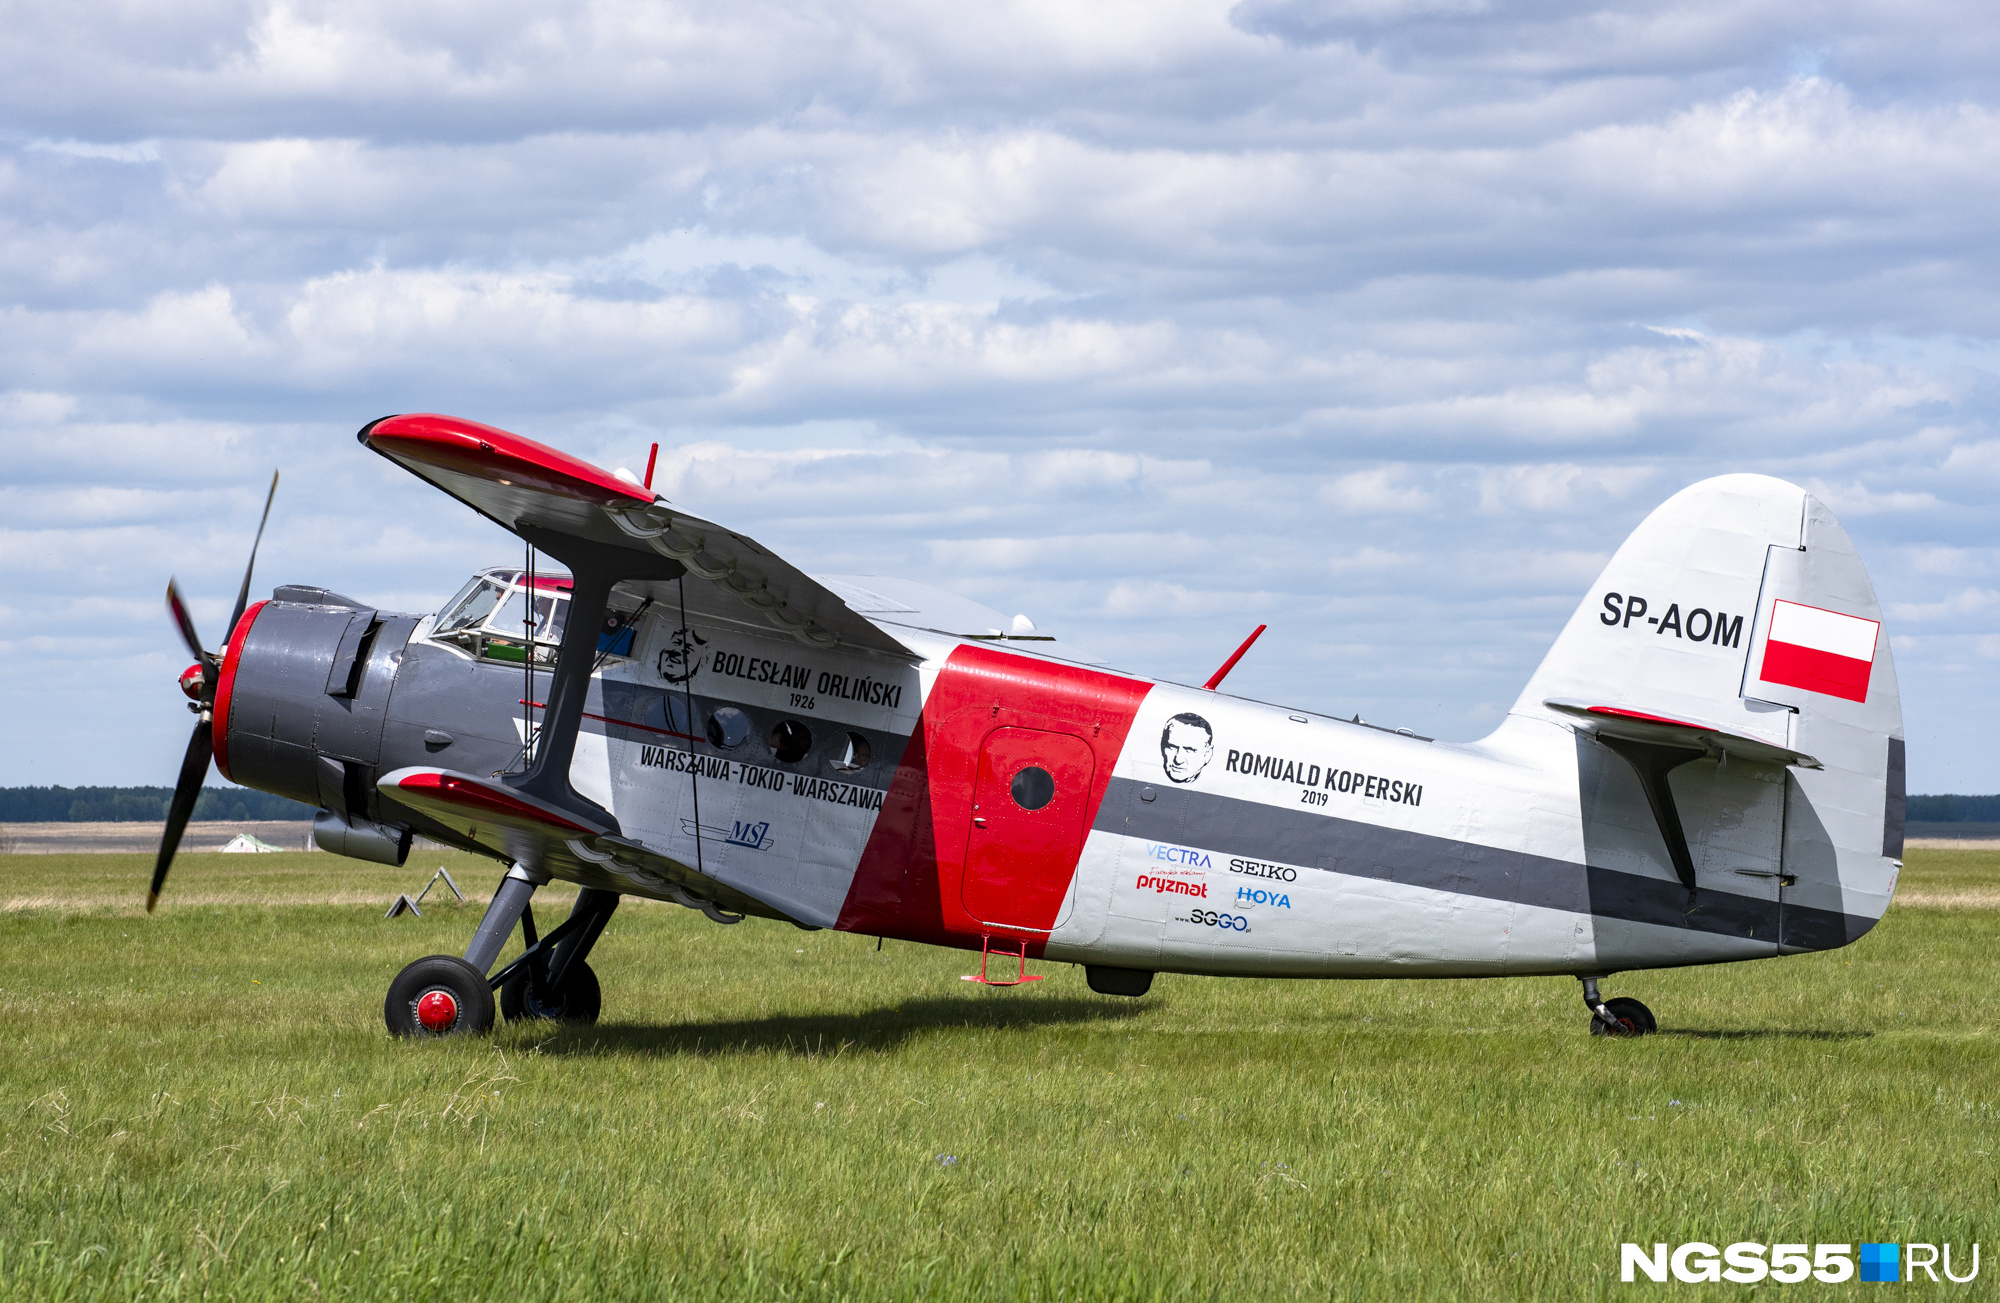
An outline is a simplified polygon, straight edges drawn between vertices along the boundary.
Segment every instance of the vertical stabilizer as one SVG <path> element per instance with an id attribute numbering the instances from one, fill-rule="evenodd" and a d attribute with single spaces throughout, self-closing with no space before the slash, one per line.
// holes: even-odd
<path id="1" fill-rule="evenodd" d="M 1903 740 L 1899 693 L 1879 605 L 1859 555 L 1827 506 L 1793 484 L 1759 475 L 1730 475 L 1692 485 L 1654 511 L 1615 554 L 1514 705 L 1513 717 L 1552 721 L 1578 732 L 1579 787 L 1590 862 L 1677 880 L 1688 889 L 1687 915 L 1736 908 L 1745 921 L 1740 935 L 1790 952 L 1851 942 L 1879 918 L 1893 894 L 1903 834 Z"/>

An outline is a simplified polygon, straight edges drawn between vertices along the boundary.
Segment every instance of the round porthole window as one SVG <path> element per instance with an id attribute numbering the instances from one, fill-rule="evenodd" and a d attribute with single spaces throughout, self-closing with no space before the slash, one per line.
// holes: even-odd
<path id="1" fill-rule="evenodd" d="M 767 744 L 772 755 L 782 763 L 795 763 L 804 757 L 811 748 L 812 738 L 806 726 L 796 720 L 783 720 L 771 730 Z"/>
<path id="2" fill-rule="evenodd" d="M 858 733 L 848 732 L 839 746 L 838 752 L 831 762 L 831 767 L 838 772 L 851 773 L 866 768 L 872 759 L 872 748 L 867 739 Z"/>
<path id="3" fill-rule="evenodd" d="M 745 713 L 733 707 L 724 707 L 713 711 L 706 726 L 706 735 L 711 744 L 719 748 L 734 748 L 746 741 L 751 730 L 751 722 Z"/>
<path id="4" fill-rule="evenodd" d="M 1013 779 L 1010 790 L 1014 801 L 1023 809 L 1033 811 L 1044 807 L 1052 800 L 1055 793 L 1055 783 L 1051 774 L 1046 770 L 1037 766 L 1029 766 L 1018 772 Z"/>

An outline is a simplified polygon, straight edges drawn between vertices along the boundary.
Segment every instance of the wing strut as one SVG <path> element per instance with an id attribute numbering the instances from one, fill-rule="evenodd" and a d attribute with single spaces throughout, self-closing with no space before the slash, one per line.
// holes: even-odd
<path id="1" fill-rule="evenodd" d="M 685 573 L 680 562 L 517 522 L 516 531 L 538 550 L 556 558 L 570 569 L 573 583 L 569 608 L 533 758 L 526 772 L 501 780 L 522 793 L 622 830 L 614 815 L 572 788 L 570 770 L 610 593 L 616 583 L 626 580 L 673 580 Z"/>

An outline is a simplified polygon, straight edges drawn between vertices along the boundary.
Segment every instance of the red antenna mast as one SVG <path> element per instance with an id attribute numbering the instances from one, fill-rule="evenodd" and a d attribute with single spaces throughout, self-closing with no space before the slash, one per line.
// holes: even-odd
<path id="1" fill-rule="evenodd" d="M 1203 686 L 1207 690 L 1215 690 L 1268 626 L 1261 623 L 1208 680 Z"/>

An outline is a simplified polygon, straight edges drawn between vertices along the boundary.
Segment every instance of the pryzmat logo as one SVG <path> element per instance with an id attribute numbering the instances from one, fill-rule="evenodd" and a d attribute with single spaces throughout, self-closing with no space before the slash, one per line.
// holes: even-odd
<path id="1" fill-rule="evenodd" d="M 1768 1247 L 1762 1243 L 1738 1242 L 1721 1249 L 1704 1242 L 1690 1242 L 1671 1249 L 1664 1243 L 1655 1243 L 1649 1252 L 1637 1243 L 1620 1244 L 1621 1282 L 1635 1282 L 1640 1275 L 1652 1281 L 1757 1283 L 1766 1280 L 1788 1284 L 1812 1280 L 1827 1284 L 1857 1279 L 1855 1246 L 1851 1244 L 1775 1244 Z M 1970 1273 L 1962 1276 L 1953 1272 L 1953 1246 L 1921 1243 L 1863 1243 L 1859 1245 L 1859 1281 L 1895 1283 L 1915 1281 L 1920 1270 L 1934 1283 L 1941 1283 L 1938 1272 L 1941 1265 L 1945 1280 L 1960 1284 L 1969 1283 L 1979 1275 L 1979 1244 L 1972 1244 Z"/>

